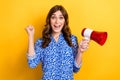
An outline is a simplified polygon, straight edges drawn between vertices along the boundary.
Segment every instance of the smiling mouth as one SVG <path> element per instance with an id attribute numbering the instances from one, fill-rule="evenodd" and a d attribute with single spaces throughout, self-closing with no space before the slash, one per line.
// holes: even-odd
<path id="1" fill-rule="evenodd" d="M 60 28 L 60 25 L 54 25 L 55 28 Z"/>

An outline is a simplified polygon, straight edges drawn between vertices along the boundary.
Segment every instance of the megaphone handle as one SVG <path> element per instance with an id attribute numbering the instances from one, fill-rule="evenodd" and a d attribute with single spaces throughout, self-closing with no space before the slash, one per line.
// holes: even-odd
<path id="1" fill-rule="evenodd" d="M 90 42 L 90 38 L 86 37 L 83 38 L 87 40 Z"/>
<path id="2" fill-rule="evenodd" d="M 80 51 L 81 52 L 87 51 L 85 50 L 88 49 L 88 45 L 90 41 L 90 38 L 86 37 L 84 37 L 81 41 L 79 46 L 80 48 L 79 47 Z"/>

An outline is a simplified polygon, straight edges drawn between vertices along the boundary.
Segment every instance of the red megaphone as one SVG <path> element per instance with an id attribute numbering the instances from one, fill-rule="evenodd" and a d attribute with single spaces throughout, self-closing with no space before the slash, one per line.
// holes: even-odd
<path id="1" fill-rule="evenodd" d="M 82 31 L 82 33 L 81 33 L 83 37 L 89 38 L 89 39 L 93 40 L 102 46 L 102 44 L 103 46 L 106 41 L 107 37 L 107 32 L 103 32 L 93 31 L 93 30 L 88 28 L 84 28 Z"/>

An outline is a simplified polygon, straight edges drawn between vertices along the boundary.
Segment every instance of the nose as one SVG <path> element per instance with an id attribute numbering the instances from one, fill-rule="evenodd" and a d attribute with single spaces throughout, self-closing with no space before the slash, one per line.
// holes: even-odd
<path id="1" fill-rule="evenodd" d="M 59 18 L 56 18 L 56 19 L 55 23 L 59 23 Z"/>

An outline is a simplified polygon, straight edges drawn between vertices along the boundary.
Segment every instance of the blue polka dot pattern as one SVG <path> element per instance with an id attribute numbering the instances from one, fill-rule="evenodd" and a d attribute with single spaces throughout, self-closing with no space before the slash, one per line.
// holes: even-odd
<path id="1" fill-rule="evenodd" d="M 42 43 L 42 39 L 38 39 L 35 44 L 35 55 L 33 56 L 28 56 L 28 62 L 30 67 L 33 68 L 37 66 L 40 62 L 42 62 L 42 66 L 43 74 L 42 80 L 73 80 L 73 72 L 78 72 L 80 68 L 76 64 L 75 57 L 77 52 L 78 46 L 77 39 L 76 37 L 72 35 L 71 38 L 72 42 L 74 45 L 74 47 L 70 47 L 65 40 L 63 36 L 63 34 L 60 34 L 58 41 L 56 42 L 52 36 L 51 37 L 51 42 L 50 42 L 48 47 L 44 48 L 41 47 Z"/>

